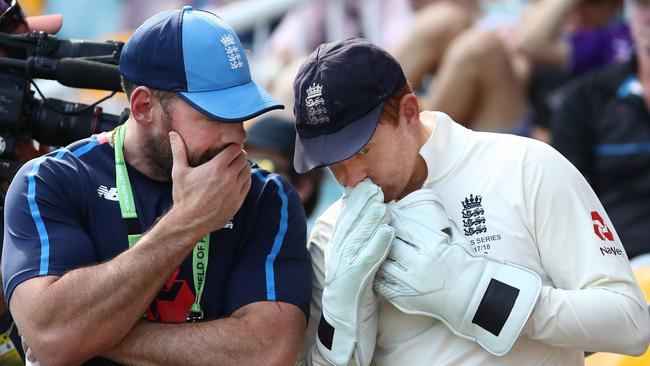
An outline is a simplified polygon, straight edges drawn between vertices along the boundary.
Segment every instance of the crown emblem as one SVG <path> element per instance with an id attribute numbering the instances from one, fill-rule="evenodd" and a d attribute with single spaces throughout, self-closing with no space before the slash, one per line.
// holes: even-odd
<path id="1" fill-rule="evenodd" d="M 481 206 L 482 198 L 480 195 L 475 196 L 472 194 L 470 194 L 469 199 L 467 196 L 464 201 L 461 201 L 462 204 L 464 209 L 469 209 Z"/>
<path id="2" fill-rule="evenodd" d="M 307 87 L 307 98 L 312 98 L 317 97 L 322 95 L 322 90 L 323 86 L 319 84 L 313 83 L 312 84 L 308 89 Z"/>
<path id="3" fill-rule="evenodd" d="M 223 35 L 220 39 L 221 43 L 225 46 L 235 45 L 235 41 L 233 36 L 229 34 L 225 35 Z"/>
<path id="4" fill-rule="evenodd" d="M 230 34 L 226 34 L 221 37 L 220 41 L 223 45 L 226 52 L 229 64 L 231 69 L 233 70 L 244 67 L 244 61 L 242 56 L 236 44 L 235 37 Z"/>
<path id="5" fill-rule="evenodd" d="M 322 92 L 323 86 L 319 84 L 313 83 L 307 90 L 307 96 L 305 99 L 305 104 L 307 115 L 308 120 L 308 124 L 316 125 L 330 122 L 329 121 L 328 112 L 326 102 L 322 96 Z"/>

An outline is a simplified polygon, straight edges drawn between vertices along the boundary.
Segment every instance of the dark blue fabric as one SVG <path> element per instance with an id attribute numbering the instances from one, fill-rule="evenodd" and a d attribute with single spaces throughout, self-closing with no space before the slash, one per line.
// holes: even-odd
<path id="1" fill-rule="evenodd" d="M 635 57 L 628 62 L 603 68 L 587 74 L 571 83 L 562 91 L 564 98 L 555 115 L 553 126 L 553 145 L 560 152 L 586 176 L 613 223 L 629 258 L 650 252 L 647 232 L 650 225 L 650 111 L 642 96 L 632 92 L 620 93 L 621 88 L 632 76 L 636 76 L 637 65 Z"/>
<path id="2" fill-rule="evenodd" d="M 377 126 L 384 102 L 390 98 L 406 84 L 406 79 L 400 65 L 388 52 L 364 39 L 351 37 L 340 41 L 320 45 L 308 58 L 299 69 L 294 82 L 294 113 L 296 120 L 297 139 L 294 165 L 297 172 L 304 173 L 312 169 L 333 164 L 348 158 L 359 150 L 369 141 Z"/>
<path id="3" fill-rule="evenodd" d="M 404 85 L 406 80 L 400 65 L 388 52 L 362 38 L 349 38 L 340 41 L 320 45 L 309 57 L 300 68 L 294 82 L 294 109 L 298 134 L 303 138 L 312 138 L 324 134 L 332 134 L 342 129 L 349 124 L 364 116 L 383 103 Z M 313 118 L 314 108 L 309 101 L 312 94 L 316 89 L 324 101 L 322 109 L 322 118 L 317 121 Z"/>
<path id="4" fill-rule="evenodd" d="M 219 17 L 207 11 L 195 10 L 186 5 L 182 10 L 164 11 L 152 17 L 137 29 L 123 47 L 120 59 L 120 73 L 128 80 L 136 84 L 167 91 L 175 91 L 182 98 L 200 112 L 212 119 L 223 122 L 241 122 L 255 117 L 267 111 L 285 108 L 263 89 L 252 81 L 245 51 L 234 30 Z"/>
<path id="5" fill-rule="evenodd" d="M 124 46 L 121 52 L 119 66 L 120 74 L 130 81 L 138 85 L 145 85 L 152 88 L 170 91 L 187 91 L 188 88 L 183 57 L 182 38 L 182 16 L 183 10 L 174 10 L 162 12 L 149 19 L 135 31 L 129 40 Z"/>
<path id="6" fill-rule="evenodd" d="M 28 163 L 19 171 L 8 192 L 5 213 L 6 221 L 3 254 L 3 276 L 6 299 L 10 298 L 15 287 L 25 280 L 41 275 L 63 275 L 66 271 L 108 260 L 128 249 L 125 225 L 121 218 L 118 201 L 112 200 L 111 189 L 115 187 L 114 151 L 109 144 L 99 144 L 92 138 L 70 145 L 67 151 L 59 150 Z M 241 208 L 232 220 L 232 226 L 212 233 L 206 282 L 202 303 L 207 320 L 228 316 L 240 307 L 256 301 L 275 300 L 296 304 L 308 315 L 311 291 L 310 270 L 306 249 L 306 233 L 304 211 L 298 195 L 292 186 L 280 177 L 254 167 L 251 188 Z M 194 297 L 191 253 L 161 290 L 147 311 L 148 319 L 172 323 L 181 320 Z M 135 198 L 135 203 L 142 228 L 148 228 L 171 206 L 171 184 L 152 180 L 132 167 L 127 166 Z M 29 207 L 29 173 L 32 173 L 35 191 L 34 199 L 48 239 L 48 254 L 43 249 L 43 232 L 37 230 L 34 207 Z"/>

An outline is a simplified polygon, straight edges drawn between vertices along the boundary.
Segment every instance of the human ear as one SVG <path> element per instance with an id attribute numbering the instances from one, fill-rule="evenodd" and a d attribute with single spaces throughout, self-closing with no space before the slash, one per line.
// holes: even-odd
<path id="1" fill-rule="evenodd" d="M 400 121 L 405 120 L 408 124 L 415 120 L 419 120 L 419 114 L 420 112 L 419 107 L 419 103 L 417 97 L 413 94 L 406 94 L 401 98 L 400 103 L 400 108 L 399 115 Z"/>
<path id="2" fill-rule="evenodd" d="M 140 85 L 139 87 L 135 88 L 130 97 L 130 107 L 133 118 L 140 123 L 147 123 L 153 121 L 154 105 L 155 98 L 152 89 Z"/>

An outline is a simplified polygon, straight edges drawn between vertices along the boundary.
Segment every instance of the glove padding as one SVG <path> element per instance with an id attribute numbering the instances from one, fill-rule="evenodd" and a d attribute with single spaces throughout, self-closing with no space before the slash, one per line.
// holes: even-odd
<path id="1" fill-rule="evenodd" d="M 541 279 L 535 272 L 497 258 L 472 254 L 468 243 L 453 223 L 448 220 L 444 207 L 435 193 L 429 189 L 421 189 L 410 194 L 398 202 L 389 205 L 391 213 L 391 225 L 396 229 L 396 236 L 387 259 L 378 270 L 374 286 L 376 293 L 384 297 L 404 313 L 424 315 L 439 319 L 456 335 L 476 342 L 492 354 L 499 356 L 508 353 L 521 332 L 535 305 L 541 289 Z"/>
<path id="2" fill-rule="evenodd" d="M 373 353 L 376 338 L 377 316 L 376 312 L 377 300 L 372 290 L 373 279 L 377 270 L 386 257 L 394 237 L 394 230 L 388 225 L 390 214 L 387 207 L 383 202 L 383 195 L 381 189 L 366 179 L 353 188 L 347 188 L 344 194 L 341 213 L 333 229 L 333 233 L 325 254 L 325 284 L 322 300 L 323 313 L 319 326 L 316 345 L 319 353 L 331 363 L 337 365 L 346 365 L 357 350 L 357 359 L 362 359 L 361 363 L 368 364 Z"/>

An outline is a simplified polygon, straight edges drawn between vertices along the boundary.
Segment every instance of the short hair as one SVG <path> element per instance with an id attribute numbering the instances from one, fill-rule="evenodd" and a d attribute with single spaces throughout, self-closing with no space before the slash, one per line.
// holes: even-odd
<path id="1" fill-rule="evenodd" d="M 380 122 L 388 122 L 394 125 L 398 123 L 400 104 L 401 100 L 405 95 L 414 93 L 410 84 L 407 80 L 389 99 L 385 101 L 383 107 L 380 118 Z"/>
<path id="2" fill-rule="evenodd" d="M 166 91 L 150 88 L 153 92 L 155 96 L 160 102 L 163 109 L 165 113 L 169 114 L 172 101 L 176 98 L 176 92 Z M 128 100 L 130 100 L 132 94 L 135 89 L 140 86 L 128 80 L 121 75 L 120 76 L 120 80 L 122 88 L 126 95 Z"/>

